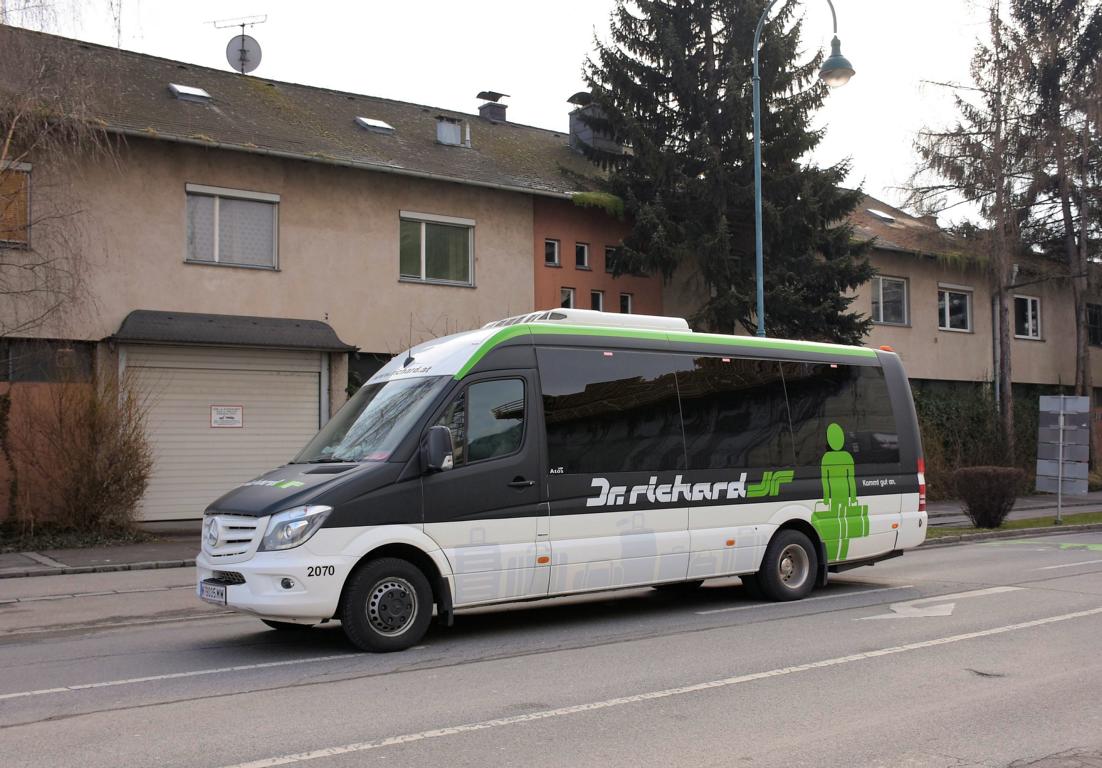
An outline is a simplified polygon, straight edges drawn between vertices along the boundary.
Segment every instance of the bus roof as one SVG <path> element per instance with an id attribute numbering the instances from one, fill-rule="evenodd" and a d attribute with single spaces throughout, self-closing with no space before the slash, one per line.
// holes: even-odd
<path id="1" fill-rule="evenodd" d="M 492 350 L 512 340 L 527 336 L 578 338 L 582 337 L 638 340 L 715 347 L 718 352 L 724 349 L 744 354 L 759 351 L 806 353 L 842 358 L 876 359 L 877 352 L 869 348 L 817 342 L 704 333 L 669 331 L 627 327 L 570 325 L 550 322 L 532 322 L 493 327 L 486 327 L 433 340 L 416 346 L 392 359 L 370 379 L 368 383 L 378 383 L 404 377 L 449 375 L 461 380 Z"/>

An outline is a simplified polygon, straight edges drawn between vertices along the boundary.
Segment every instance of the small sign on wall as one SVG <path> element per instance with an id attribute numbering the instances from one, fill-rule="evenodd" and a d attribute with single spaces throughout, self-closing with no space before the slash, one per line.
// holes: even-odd
<path id="1" fill-rule="evenodd" d="M 243 406 L 237 405 L 210 405 L 210 428 L 242 428 L 244 425 L 243 412 Z"/>

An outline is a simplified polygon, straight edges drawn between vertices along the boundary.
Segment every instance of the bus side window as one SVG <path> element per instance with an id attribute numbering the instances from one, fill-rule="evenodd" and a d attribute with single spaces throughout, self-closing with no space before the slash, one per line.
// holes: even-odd
<path id="1" fill-rule="evenodd" d="M 514 453 L 521 448 L 524 430 L 525 396 L 523 380 L 519 379 L 504 379 L 475 383 L 459 393 L 436 423 L 448 427 L 452 432 L 454 466 L 458 467 L 467 463 L 500 457 Z"/>
<path id="2" fill-rule="evenodd" d="M 450 429 L 452 438 L 453 460 L 453 467 L 458 467 L 464 464 L 465 460 L 466 428 L 466 413 L 465 402 L 467 389 L 463 389 L 448 406 L 437 422 L 437 426 L 445 426 Z"/>
<path id="3" fill-rule="evenodd" d="M 782 367 L 789 405 L 798 466 L 818 466 L 827 447 L 826 433 L 831 424 L 837 423 L 845 434 L 845 448 L 858 464 L 897 464 L 899 460 L 898 437 L 883 372 L 879 367 L 835 364 L 785 363 Z"/>
<path id="4" fill-rule="evenodd" d="M 521 448 L 524 431 L 525 396 L 523 380 L 518 379 L 503 379 L 472 384 L 468 389 L 469 411 L 467 458 L 471 462 L 504 456 L 514 453 Z"/>

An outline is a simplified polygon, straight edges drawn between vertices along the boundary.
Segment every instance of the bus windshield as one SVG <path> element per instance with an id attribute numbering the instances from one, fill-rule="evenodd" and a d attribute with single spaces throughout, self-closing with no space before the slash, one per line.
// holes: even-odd
<path id="1" fill-rule="evenodd" d="M 394 449 L 431 404 L 444 386 L 449 377 L 424 377 L 388 381 L 362 387 L 321 430 L 291 463 L 303 463 L 387 461 Z"/>

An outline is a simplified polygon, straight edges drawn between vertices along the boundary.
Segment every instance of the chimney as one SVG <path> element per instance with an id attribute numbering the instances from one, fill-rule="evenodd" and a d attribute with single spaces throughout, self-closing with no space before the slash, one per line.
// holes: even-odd
<path id="1" fill-rule="evenodd" d="M 626 154 L 627 150 L 621 145 L 612 140 L 606 135 L 595 131 L 583 121 L 582 116 L 600 117 L 602 113 L 597 105 L 592 103 L 592 97 L 590 93 L 582 91 L 572 95 L 567 102 L 576 106 L 569 114 L 569 145 L 574 151 L 582 152 L 582 145 L 591 147 L 615 154 Z"/>
<path id="2" fill-rule="evenodd" d="M 479 107 L 478 111 L 481 118 L 496 122 L 506 122 L 506 115 L 507 105 L 500 103 L 500 99 L 509 95 L 490 90 L 486 90 L 477 94 L 476 98 L 486 100 Z"/>
<path id="3" fill-rule="evenodd" d="M 924 225 L 937 229 L 939 228 L 936 215 L 929 214 L 918 217 L 918 221 Z"/>

